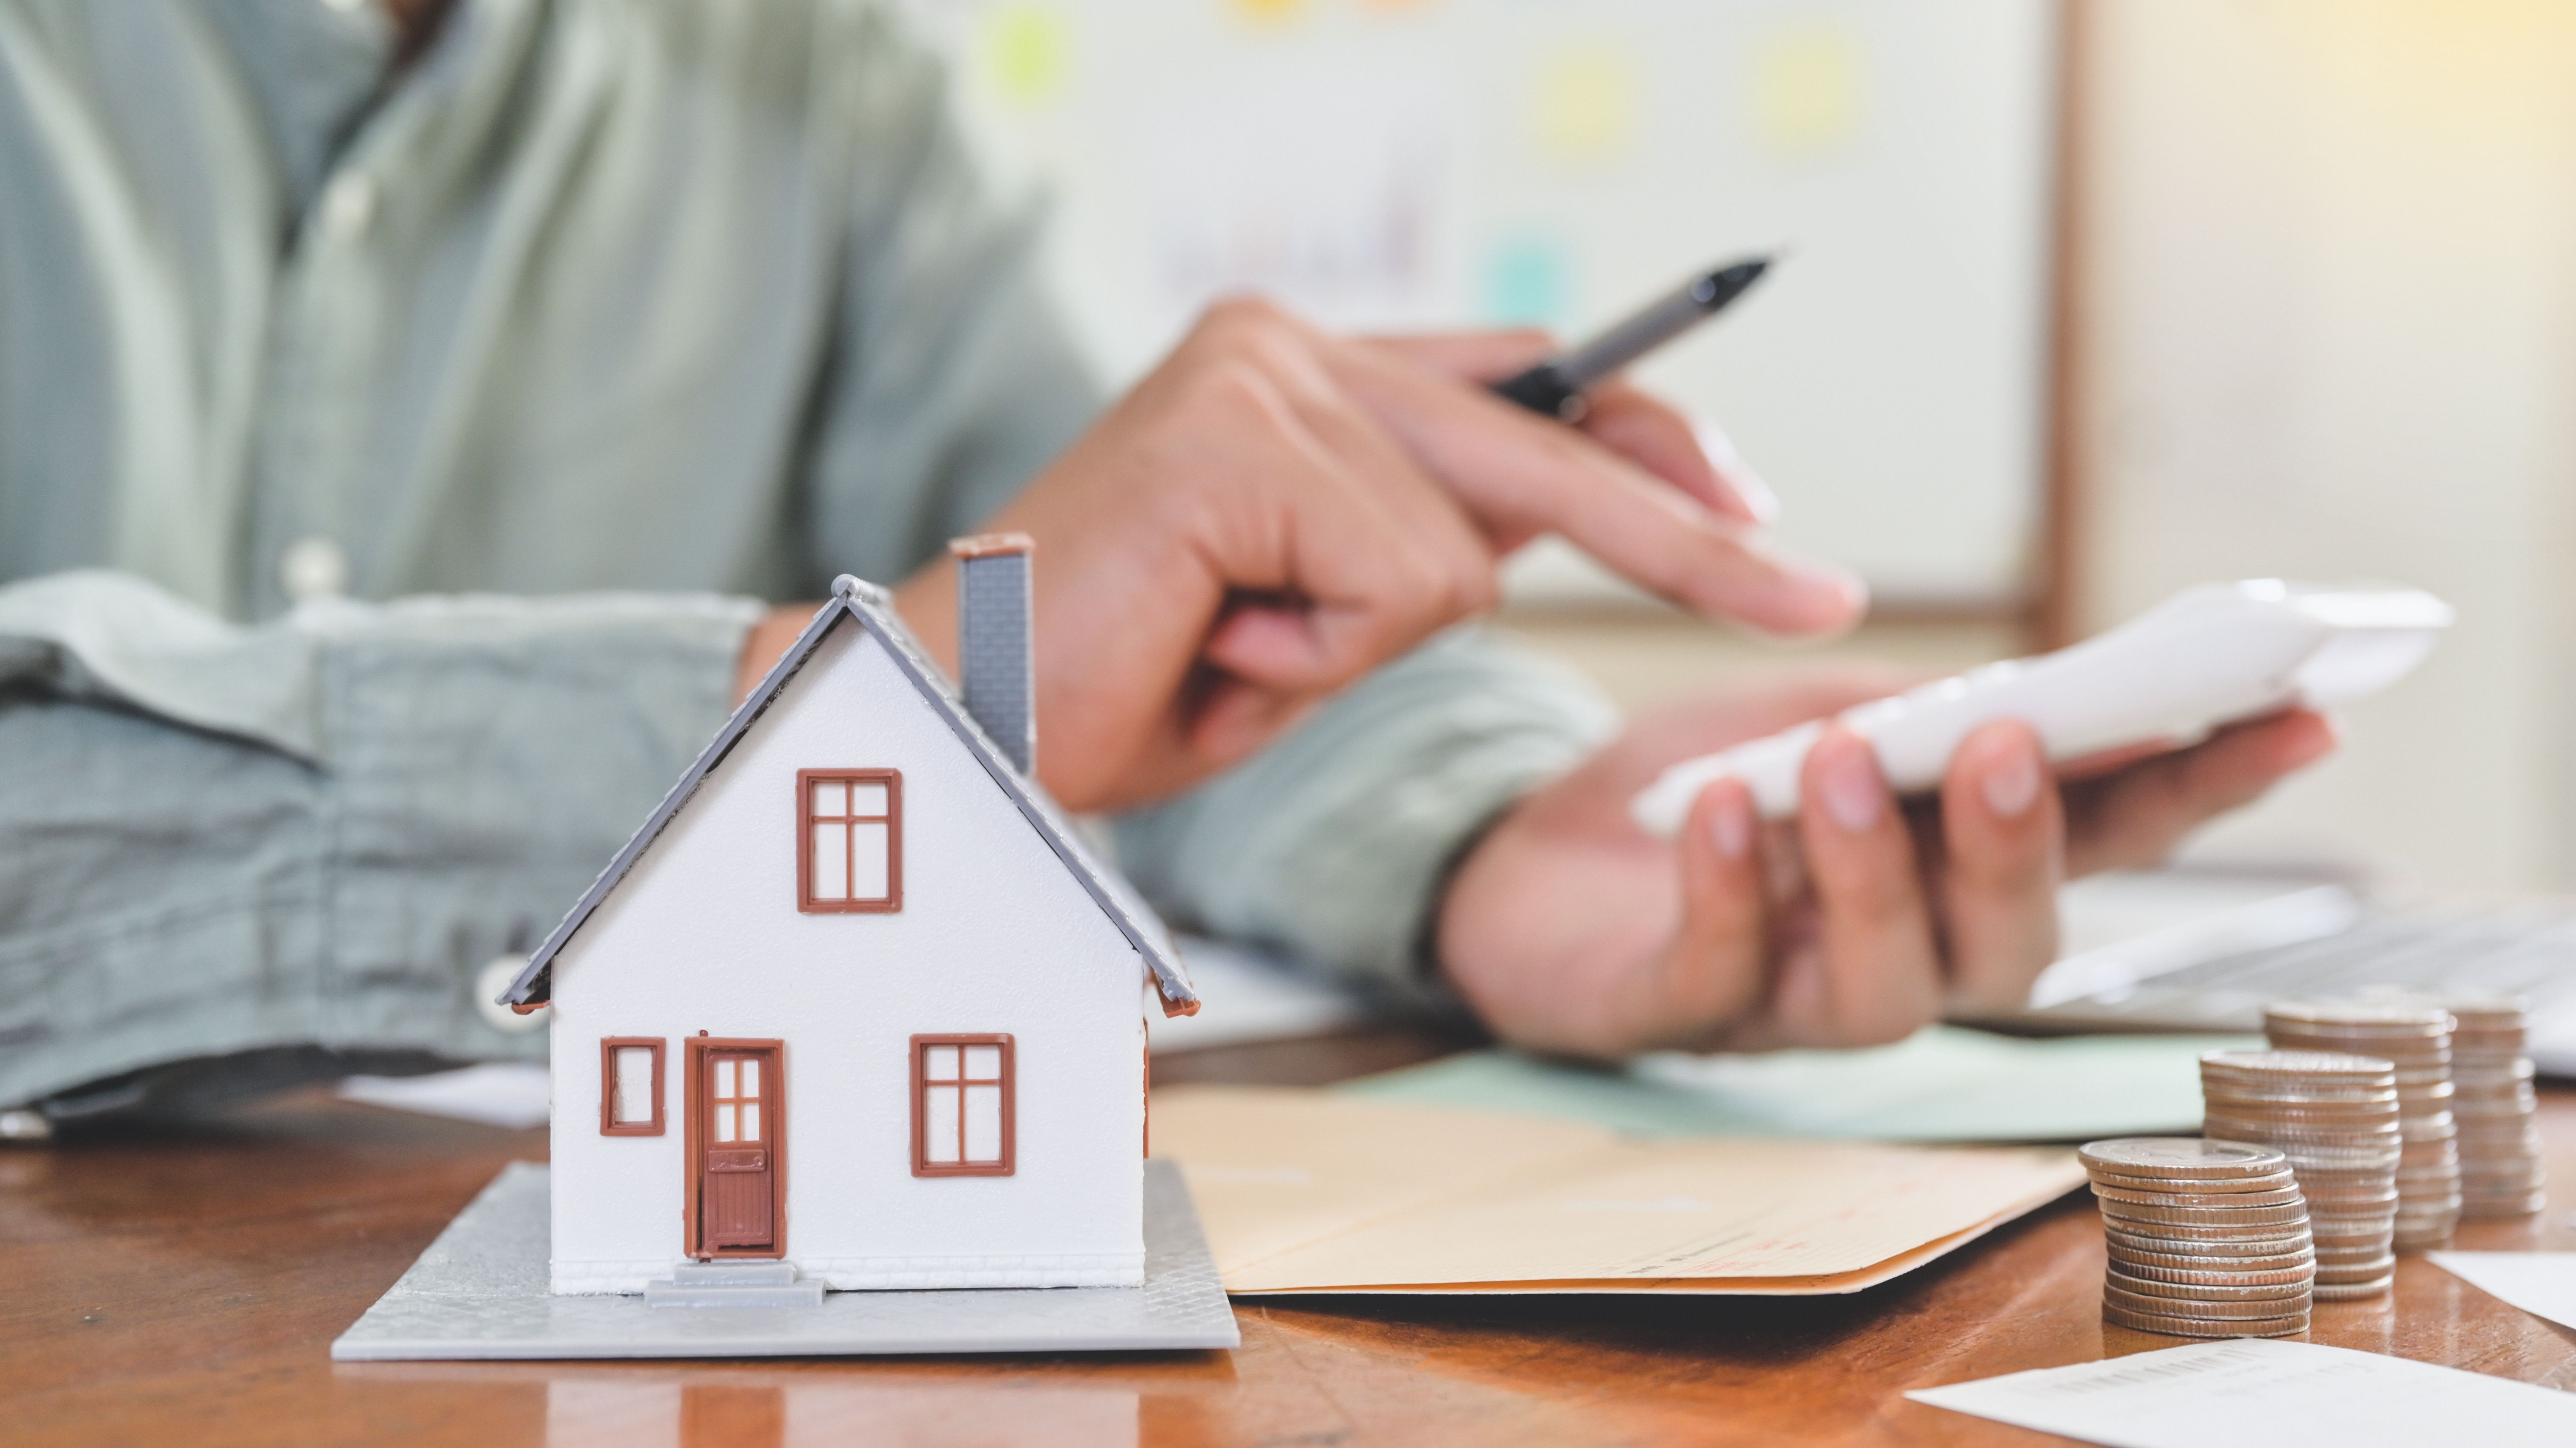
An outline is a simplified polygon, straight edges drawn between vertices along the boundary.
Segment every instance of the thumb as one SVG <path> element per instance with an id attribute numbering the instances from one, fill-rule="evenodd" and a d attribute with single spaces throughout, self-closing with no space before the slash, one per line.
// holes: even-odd
<path id="1" fill-rule="evenodd" d="M 1681 916 L 1670 942 L 1641 975 L 1629 1015 L 1640 1037 L 1683 1047 L 1703 1045 L 1755 1005 L 1765 984 L 1765 908 L 1758 825 L 1749 788 L 1740 780 L 1724 776 L 1703 789 L 1686 818 L 1676 851 L 1681 890 Z"/>

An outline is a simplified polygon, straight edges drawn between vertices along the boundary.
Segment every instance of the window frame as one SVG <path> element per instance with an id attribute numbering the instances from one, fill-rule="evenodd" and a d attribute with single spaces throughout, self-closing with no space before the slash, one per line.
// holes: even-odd
<path id="1" fill-rule="evenodd" d="M 799 913 L 900 913 L 903 899 L 903 782 L 900 770 L 888 768 L 848 768 L 844 769 L 800 769 L 796 775 L 797 867 L 797 896 Z M 813 807 L 813 785 L 825 782 L 884 785 L 888 797 L 885 816 L 824 816 L 826 822 L 837 819 L 850 823 L 883 821 L 887 830 L 886 877 L 887 893 L 880 898 L 818 900 L 813 892 L 814 832 L 817 820 Z M 852 857 L 845 848 L 844 860 Z"/>
<path id="2" fill-rule="evenodd" d="M 662 1038 L 612 1036 L 601 1038 L 601 1136 L 660 1136 L 666 1134 L 666 1040 Z M 651 1051 L 652 1114 L 648 1122 L 621 1122 L 616 1119 L 618 1081 L 617 1072 L 617 1051 L 644 1047 Z"/>
<path id="3" fill-rule="evenodd" d="M 1008 1033 L 966 1033 L 912 1035 L 909 1056 L 912 1174 L 921 1178 L 956 1177 L 1004 1177 L 1016 1175 L 1016 1054 L 1014 1037 Z M 965 1087 L 970 1084 L 998 1084 L 1000 1088 L 999 1154 L 998 1161 L 969 1163 L 963 1160 L 963 1137 L 966 1121 Z M 959 1162 L 935 1164 L 926 1158 L 927 1093 L 934 1085 L 958 1090 Z M 1000 1072 L 997 1082 L 967 1077 L 963 1047 L 999 1046 Z M 955 1082 L 930 1082 L 926 1072 L 927 1050 L 944 1046 L 960 1047 L 959 1076 Z"/>

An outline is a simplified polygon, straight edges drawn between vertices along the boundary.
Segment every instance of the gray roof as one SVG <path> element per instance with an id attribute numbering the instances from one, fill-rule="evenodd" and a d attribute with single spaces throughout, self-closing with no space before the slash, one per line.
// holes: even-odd
<path id="1" fill-rule="evenodd" d="M 1094 859 L 1062 812 L 1034 781 L 1024 778 L 964 708 L 893 609 L 885 590 L 844 574 L 835 581 L 832 595 L 790 648 L 663 799 L 650 818 L 622 848 L 530 958 L 499 1002 L 528 1009 L 550 1000 L 551 966 L 562 949 L 800 670 L 833 627 L 847 618 L 877 637 L 895 663 L 1143 958 L 1169 1015 L 1195 1014 L 1200 1003 L 1159 921 L 1120 875 Z"/>

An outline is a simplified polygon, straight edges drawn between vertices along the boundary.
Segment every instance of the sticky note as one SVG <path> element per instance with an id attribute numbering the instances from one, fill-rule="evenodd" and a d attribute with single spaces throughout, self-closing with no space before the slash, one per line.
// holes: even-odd
<path id="1" fill-rule="evenodd" d="M 1822 152 L 1846 143 L 1858 132 L 1863 110 L 1865 66 L 1859 42 L 1838 26 L 1804 24 L 1777 28 L 1757 41 L 1752 53 L 1750 95 L 1754 135 L 1770 150 L 1790 154 Z"/>
<path id="2" fill-rule="evenodd" d="M 1562 322 L 1568 309 L 1571 267 L 1564 248 L 1554 238 L 1542 235 L 1514 235 L 1497 240 L 1486 257 L 1483 272 L 1483 313 L 1488 321 L 1506 325 L 1552 326 Z"/>
<path id="3" fill-rule="evenodd" d="M 1068 41 L 1065 16 L 1052 6 L 1033 3 L 1012 3 L 996 7 L 986 15 L 980 48 L 988 82 L 995 95 L 1014 106 L 1037 106 L 1053 98 L 1063 85 L 1068 59 Z"/>
<path id="4" fill-rule="evenodd" d="M 1532 125 L 1542 153 L 1557 162 L 1576 165 L 1597 164 L 1613 159 L 1630 145 L 1636 124 L 1637 82 L 1634 66 L 1623 49 L 1603 43 L 1572 45 L 1556 52 L 1540 66 Z"/>

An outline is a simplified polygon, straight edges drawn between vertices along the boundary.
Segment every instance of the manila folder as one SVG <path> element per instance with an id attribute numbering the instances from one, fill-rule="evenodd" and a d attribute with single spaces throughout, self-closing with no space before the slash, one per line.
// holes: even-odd
<path id="1" fill-rule="evenodd" d="M 1631 1139 L 1582 1123 L 1479 1111 L 1392 1104 L 1310 1090 L 1179 1086 L 1153 1094 L 1152 1151 L 1181 1165 L 1228 1291 L 1238 1293 L 1417 1293 L 1664 1292 L 1803 1295 L 1853 1292 L 1898 1276 L 2084 1184 L 2074 1153 L 2060 1148 L 1956 1148 L 1748 1138 Z"/>

